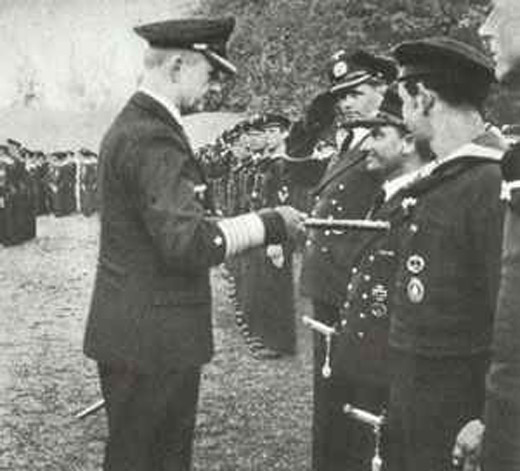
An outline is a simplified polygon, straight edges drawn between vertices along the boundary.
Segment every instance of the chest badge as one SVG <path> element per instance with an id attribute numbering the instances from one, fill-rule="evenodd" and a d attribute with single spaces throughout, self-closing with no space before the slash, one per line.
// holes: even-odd
<path id="1" fill-rule="evenodd" d="M 421 273 L 424 269 L 426 265 L 425 259 L 421 256 L 417 254 L 414 254 L 409 257 L 406 263 L 407 270 L 411 273 L 415 275 Z"/>
<path id="2" fill-rule="evenodd" d="M 384 285 L 380 284 L 377 284 L 372 288 L 371 293 L 373 300 L 378 303 L 383 303 L 387 300 L 388 294 L 388 292 Z"/>
<path id="3" fill-rule="evenodd" d="M 425 287 L 422 281 L 417 277 L 412 277 L 409 281 L 407 287 L 407 294 L 410 301 L 415 304 L 419 304 L 423 301 L 425 294 Z"/>
<path id="4" fill-rule="evenodd" d="M 283 204 L 284 203 L 288 200 L 289 196 L 289 191 L 287 185 L 283 185 L 281 189 L 277 192 L 279 202 Z"/>
<path id="5" fill-rule="evenodd" d="M 387 316 L 388 309 L 386 305 L 382 303 L 373 303 L 371 306 L 371 313 L 374 317 L 379 319 Z"/>

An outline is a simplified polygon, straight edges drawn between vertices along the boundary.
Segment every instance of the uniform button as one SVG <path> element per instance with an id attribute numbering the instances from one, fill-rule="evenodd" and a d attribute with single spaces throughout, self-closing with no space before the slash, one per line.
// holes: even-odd
<path id="1" fill-rule="evenodd" d="M 328 248 L 326 247 L 321 247 L 321 249 L 320 249 L 322 253 L 326 253 L 328 252 Z"/>
<path id="2" fill-rule="evenodd" d="M 369 258 L 369 262 L 374 262 L 375 258 L 374 255 L 370 255 Z"/>
<path id="3" fill-rule="evenodd" d="M 360 313 L 359 317 L 362 319 L 365 319 L 366 318 L 366 314 L 364 313 Z"/>
<path id="4" fill-rule="evenodd" d="M 353 287 L 352 283 L 350 283 L 347 285 L 347 289 L 348 291 L 352 291 Z"/>
<path id="5" fill-rule="evenodd" d="M 419 228 L 417 224 L 411 224 L 409 228 L 411 233 L 417 233 Z"/>
<path id="6" fill-rule="evenodd" d="M 364 336 L 365 335 L 364 332 L 358 332 L 357 335 L 361 340 Z"/>
<path id="7" fill-rule="evenodd" d="M 343 211 L 343 207 L 341 206 L 337 206 L 337 210 L 339 211 Z"/>
<path id="8" fill-rule="evenodd" d="M 349 303 L 348 301 L 344 303 L 343 306 L 346 310 L 347 309 L 350 307 L 350 301 Z"/>
<path id="9" fill-rule="evenodd" d="M 311 212 L 311 216 L 316 216 L 317 214 L 317 210 L 312 210 Z"/>
<path id="10" fill-rule="evenodd" d="M 344 318 L 341 322 L 341 326 L 344 327 L 346 327 L 348 323 L 349 322 L 345 319 Z"/>
<path id="11" fill-rule="evenodd" d="M 365 275 L 363 276 L 365 277 L 363 277 L 366 282 L 367 280 L 367 282 L 371 280 L 371 276 L 367 274 Z"/>
<path id="12" fill-rule="evenodd" d="M 320 200 L 320 196 L 315 196 L 314 200 L 317 202 Z"/>
<path id="13" fill-rule="evenodd" d="M 363 293 L 362 295 L 362 299 L 365 300 L 369 299 L 368 298 L 368 294 L 367 293 Z"/>
<path id="14" fill-rule="evenodd" d="M 308 247 L 312 246 L 312 239 L 311 241 L 310 239 L 306 241 L 305 245 Z"/>
<path id="15" fill-rule="evenodd" d="M 358 269 L 357 267 L 353 267 L 351 271 L 352 274 L 356 274 L 358 273 Z"/>
<path id="16" fill-rule="evenodd" d="M 331 235 L 331 230 L 325 230 L 324 233 L 325 237 L 326 235 L 327 237 Z"/>
<path id="17" fill-rule="evenodd" d="M 342 191 L 345 189 L 345 185 L 343 184 L 339 184 L 338 187 L 339 190 Z"/>
<path id="18" fill-rule="evenodd" d="M 331 199 L 331 203 L 334 207 L 337 203 L 337 200 L 335 199 Z"/>
<path id="19" fill-rule="evenodd" d="M 223 238 L 220 236 L 216 236 L 213 241 L 215 245 L 215 246 L 219 247 L 223 245 Z"/>

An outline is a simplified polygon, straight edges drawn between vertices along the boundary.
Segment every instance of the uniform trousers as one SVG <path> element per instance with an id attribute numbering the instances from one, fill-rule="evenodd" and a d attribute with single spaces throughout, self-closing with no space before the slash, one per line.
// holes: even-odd
<path id="1" fill-rule="evenodd" d="M 313 471 L 365 471 L 370 469 L 370 464 L 374 451 L 375 440 L 372 428 L 344 414 L 343 406 L 347 403 L 379 415 L 387 403 L 388 387 L 349 376 L 343 373 L 339 375 L 332 374 L 331 378 L 323 378 L 321 371 L 324 358 L 324 337 L 315 333 L 314 340 L 314 398 L 313 421 L 312 466 Z M 314 303 L 314 317 L 330 324 L 334 316 L 331 312 L 338 310 L 334 307 L 321 303 Z"/>
<path id="2" fill-rule="evenodd" d="M 470 420 L 481 417 L 484 403 L 485 387 L 485 376 L 488 359 L 488 354 L 451 357 L 427 357 L 393 350 L 391 354 L 392 374 L 388 414 L 389 450 L 389 471 L 448 471 L 452 469 L 451 459 L 452 451 L 458 432 Z"/>
<path id="3" fill-rule="evenodd" d="M 200 367 L 194 367 L 168 371 L 158 374 L 143 374 L 126 367 L 103 364 L 97 364 L 107 414 L 109 435 L 107 441 L 103 466 L 104 471 L 189 471 L 191 464 L 192 446 L 200 379 Z"/>
<path id="4" fill-rule="evenodd" d="M 520 437 L 520 403 L 493 395 L 488 394 L 484 421 L 486 428 L 483 447 L 482 458 L 482 471 L 520 471 L 520 443 L 517 438 Z"/>

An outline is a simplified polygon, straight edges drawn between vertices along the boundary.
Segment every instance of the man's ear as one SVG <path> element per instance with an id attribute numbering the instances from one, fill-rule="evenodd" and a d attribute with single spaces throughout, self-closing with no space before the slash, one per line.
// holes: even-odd
<path id="1" fill-rule="evenodd" d="M 435 93 L 428 89 L 423 84 L 419 82 L 417 85 L 418 89 L 417 100 L 422 109 L 423 115 L 428 116 L 431 110 L 434 106 L 436 101 L 436 97 Z"/>
<path id="2" fill-rule="evenodd" d="M 175 55 L 172 55 L 167 64 L 169 79 L 174 83 L 178 82 L 183 63 L 183 59 L 181 55 Z"/>

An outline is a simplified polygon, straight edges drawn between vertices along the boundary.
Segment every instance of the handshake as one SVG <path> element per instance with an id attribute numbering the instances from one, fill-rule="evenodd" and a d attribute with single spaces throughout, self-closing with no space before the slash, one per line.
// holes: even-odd
<path id="1" fill-rule="evenodd" d="M 284 223 L 286 234 L 288 239 L 293 240 L 298 240 L 305 232 L 305 222 L 307 218 L 307 214 L 287 205 L 274 207 L 273 210 L 280 216 Z"/>

